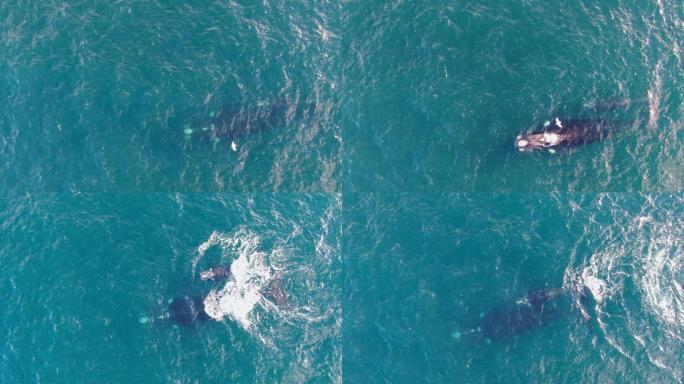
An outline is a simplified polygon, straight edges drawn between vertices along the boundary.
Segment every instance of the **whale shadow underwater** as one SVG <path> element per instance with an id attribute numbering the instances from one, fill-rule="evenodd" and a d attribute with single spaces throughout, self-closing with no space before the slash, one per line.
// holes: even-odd
<path id="1" fill-rule="evenodd" d="M 225 104 L 217 110 L 209 112 L 208 117 L 197 119 L 190 124 L 184 126 L 183 132 L 186 137 L 214 143 L 222 141 L 233 142 L 239 138 L 251 135 L 255 135 L 268 130 L 273 130 L 285 126 L 290 122 L 296 119 L 311 119 L 316 109 L 316 105 L 312 103 L 295 103 L 282 100 L 274 100 L 244 107 L 233 104 Z"/>
<path id="2" fill-rule="evenodd" d="M 588 303 L 589 297 L 587 292 L 581 291 L 576 301 L 572 291 L 562 288 L 553 288 L 551 289 L 541 289 L 529 291 L 522 297 L 512 302 L 505 302 L 482 314 L 476 325 L 468 331 L 462 332 L 456 331 L 452 336 L 459 339 L 464 335 L 483 337 L 489 341 L 504 342 L 520 335 L 525 334 L 554 322 L 565 317 L 574 312 L 573 309 L 577 309 L 585 322 L 591 318 L 585 308 Z"/>
<path id="3" fill-rule="evenodd" d="M 538 125 L 530 131 L 517 135 L 514 144 L 515 149 L 520 152 L 539 152 L 545 150 L 552 154 L 556 152 L 590 144 L 608 139 L 621 130 L 628 123 L 620 121 L 615 121 L 603 118 L 576 118 L 554 117 Z M 604 112 L 646 103 L 646 98 L 617 100 L 611 99 L 598 101 L 585 106 L 600 112 Z"/>

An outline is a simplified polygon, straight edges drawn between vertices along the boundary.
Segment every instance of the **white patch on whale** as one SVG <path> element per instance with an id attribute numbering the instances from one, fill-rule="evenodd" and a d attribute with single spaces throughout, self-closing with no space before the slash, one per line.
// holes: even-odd
<path id="1" fill-rule="evenodd" d="M 558 134 L 551 132 L 546 132 L 543 134 L 544 140 L 545 142 L 550 145 L 554 145 L 558 144 L 560 140 L 560 136 Z"/>

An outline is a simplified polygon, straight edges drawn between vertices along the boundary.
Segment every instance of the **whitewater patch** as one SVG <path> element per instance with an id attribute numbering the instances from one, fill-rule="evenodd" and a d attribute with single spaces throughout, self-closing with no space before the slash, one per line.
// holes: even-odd
<path id="1" fill-rule="evenodd" d="M 230 266 L 231 275 L 223 287 L 219 289 L 212 289 L 206 296 L 204 300 L 205 311 L 212 318 L 220 321 L 227 317 L 235 321 L 246 330 L 250 330 L 253 326 L 255 321 L 254 310 L 260 305 L 266 309 L 269 305 L 263 297 L 262 292 L 274 278 L 275 272 L 266 262 L 267 254 L 260 249 L 261 242 L 258 235 L 242 227 L 230 234 L 218 232 L 213 232 L 207 240 L 198 247 L 198 255 L 193 262 L 193 274 L 208 249 L 217 246 L 221 248 L 222 260 L 234 259 Z"/>
<path id="2" fill-rule="evenodd" d="M 578 274 L 580 282 L 589 290 L 596 301 L 596 320 L 606 340 L 612 347 L 631 360 L 645 359 L 670 375 L 677 381 L 681 381 L 684 368 L 679 358 L 682 351 L 681 341 L 684 337 L 684 294 L 682 283 L 684 256 L 680 243 L 684 236 L 681 220 L 677 215 L 667 213 L 662 219 L 649 214 L 639 215 L 618 228 L 612 236 L 630 240 L 626 242 L 612 245 L 598 251 L 585 261 Z M 643 210 L 648 210 L 657 205 L 648 200 Z"/>

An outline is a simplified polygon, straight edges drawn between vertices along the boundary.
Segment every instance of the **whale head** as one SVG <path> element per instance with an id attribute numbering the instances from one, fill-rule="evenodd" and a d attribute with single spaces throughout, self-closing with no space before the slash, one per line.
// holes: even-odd
<path id="1" fill-rule="evenodd" d="M 557 133 L 549 132 L 544 132 L 542 133 L 538 133 L 522 134 L 517 136 L 515 142 L 515 146 L 518 151 L 525 152 L 531 152 L 545 149 L 553 147 L 559 144 L 561 138 Z"/>

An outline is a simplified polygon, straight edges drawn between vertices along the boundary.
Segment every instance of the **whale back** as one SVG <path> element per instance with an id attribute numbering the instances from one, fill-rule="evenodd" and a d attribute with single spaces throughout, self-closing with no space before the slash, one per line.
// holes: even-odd
<path id="1" fill-rule="evenodd" d="M 610 136 L 615 129 L 616 125 L 606 120 L 600 119 L 567 119 L 555 118 L 553 121 L 549 120 L 539 126 L 531 132 L 519 135 L 516 139 L 515 145 L 518 150 L 528 152 L 546 149 L 567 148 L 583 145 L 602 140 Z"/>
<path id="2" fill-rule="evenodd" d="M 173 299 L 169 306 L 169 319 L 175 324 L 181 326 L 190 326 L 198 322 L 210 319 L 204 309 L 203 298 L 199 296 L 181 296 Z"/>
<path id="3" fill-rule="evenodd" d="M 210 126 L 214 126 L 215 135 L 222 138 L 235 138 L 244 135 L 253 134 L 270 129 L 274 129 L 285 124 L 287 120 L 287 114 L 290 106 L 284 102 L 273 102 L 265 105 L 258 105 L 248 108 L 237 109 L 232 107 L 223 108 L 210 122 Z"/>
<path id="4" fill-rule="evenodd" d="M 563 144 L 566 146 L 574 146 L 587 144 L 605 139 L 612 133 L 611 124 L 604 120 L 596 119 L 567 119 L 562 122 L 563 126 L 555 128 L 551 131 L 559 135 L 564 138 Z"/>
<path id="5" fill-rule="evenodd" d="M 265 297 L 274 302 L 277 306 L 281 307 L 287 305 L 287 296 L 283 288 L 283 282 L 282 278 L 278 277 L 269 283 L 263 293 L 264 297 Z"/>
<path id="6" fill-rule="evenodd" d="M 217 111 L 210 113 L 210 117 L 193 123 L 187 133 L 215 141 L 220 140 L 233 140 L 245 136 L 254 135 L 269 130 L 273 130 L 287 125 L 289 121 L 298 118 L 309 118 L 315 110 L 315 104 L 299 104 L 281 100 L 276 100 L 265 103 L 261 103 L 245 106 L 233 104 L 225 104 Z"/>
<path id="7" fill-rule="evenodd" d="M 564 314 L 561 303 L 562 292 L 559 288 L 549 290 L 540 290 L 530 291 L 524 298 L 513 303 L 505 304 L 495 308 L 483 317 L 480 326 L 485 336 L 493 340 L 505 340 L 522 333 L 525 333 L 550 323 L 562 317 Z"/>

